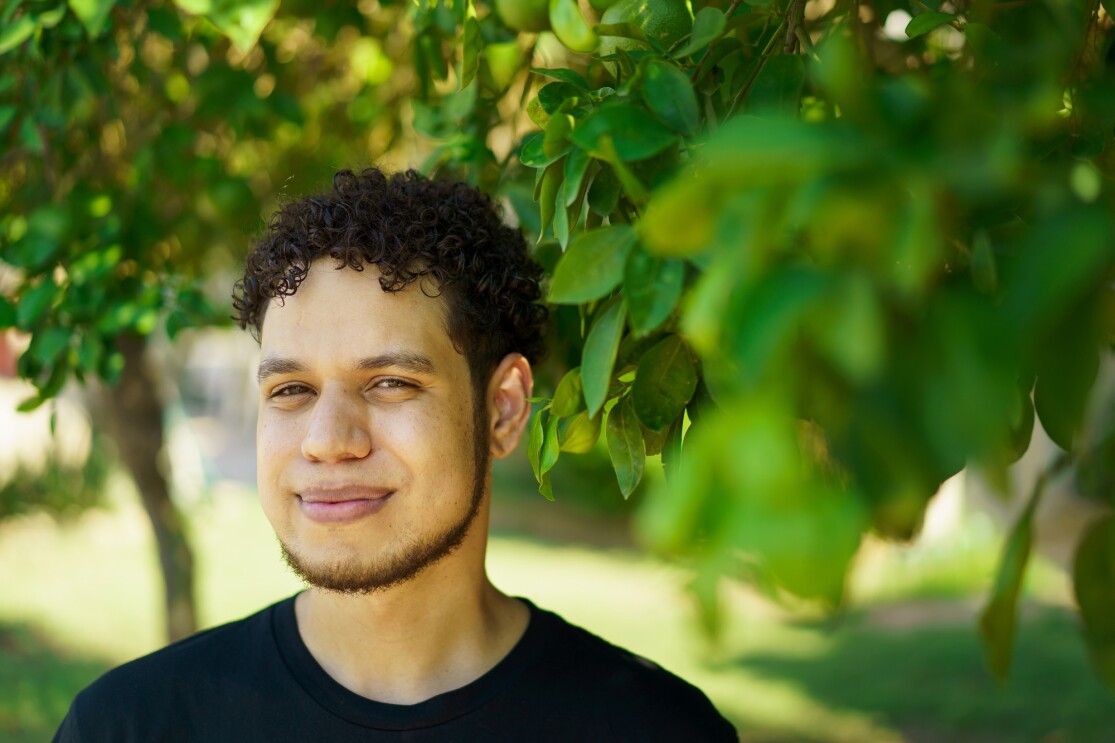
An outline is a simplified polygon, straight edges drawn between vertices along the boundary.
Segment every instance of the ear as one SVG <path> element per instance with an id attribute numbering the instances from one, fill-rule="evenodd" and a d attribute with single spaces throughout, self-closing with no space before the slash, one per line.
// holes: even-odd
<path id="1" fill-rule="evenodd" d="M 529 400 L 533 390 L 533 377 L 529 362 L 521 354 L 513 353 L 506 356 L 497 367 L 488 383 L 487 404 L 489 415 L 490 453 L 497 458 L 504 458 L 515 450 L 530 417 L 531 407 Z"/>

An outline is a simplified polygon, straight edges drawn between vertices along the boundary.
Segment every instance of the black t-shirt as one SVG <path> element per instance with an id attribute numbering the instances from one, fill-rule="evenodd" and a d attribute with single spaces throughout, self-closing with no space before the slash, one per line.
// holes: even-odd
<path id="1" fill-rule="evenodd" d="M 172 741 L 234 742 L 465 741 L 737 741 L 736 733 L 698 689 L 648 661 L 612 645 L 527 601 L 531 616 L 526 632 L 509 654 L 485 674 L 465 686 L 410 706 L 382 703 L 359 696 L 334 681 L 313 658 L 300 637 L 291 597 L 247 618 L 203 632 L 110 671 L 77 696 L 54 739 L 55 743 L 168 743 Z"/>

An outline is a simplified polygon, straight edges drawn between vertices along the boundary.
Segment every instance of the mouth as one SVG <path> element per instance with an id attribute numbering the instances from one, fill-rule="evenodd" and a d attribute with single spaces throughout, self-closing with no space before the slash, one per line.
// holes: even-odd
<path id="1" fill-rule="evenodd" d="M 378 488 L 354 487 L 308 490 L 297 494 L 301 511 L 312 521 L 327 524 L 337 524 L 355 521 L 377 513 L 387 505 L 395 491 Z"/>

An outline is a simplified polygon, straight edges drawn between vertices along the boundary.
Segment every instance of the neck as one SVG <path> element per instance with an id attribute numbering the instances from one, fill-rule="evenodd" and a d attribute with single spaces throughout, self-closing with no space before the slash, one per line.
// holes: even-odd
<path id="1" fill-rule="evenodd" d="M 488 579 L 483 567 L 486 539 L 467 538 L 454 554 L 428 567 L 410 581 L 389 589 L 362 595 L 349 595 L 312 588 L 297 597 L 295 609 L 300 633 L 313 657 L 334 680 L 357 694 L 378 701 L 399 704 L 413 704 L 465 685 L 487 672 L 512 649 L 525 630 L 529 615 L 525 605 L 499 592 Z M 471 534 L 487 536 L 485 513 L 478 517 Z"/>

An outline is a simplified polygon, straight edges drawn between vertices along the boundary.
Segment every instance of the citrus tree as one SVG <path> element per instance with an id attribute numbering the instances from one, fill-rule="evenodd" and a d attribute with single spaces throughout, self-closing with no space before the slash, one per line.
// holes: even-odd
<path id="1" fill-rule="evenodd" d="M 1110 356 L 1115 333 L 1114 50 L 1111 17 L 1095 2 L 960 3 L 623 0 L 580 5 L 572 0 L 527 3 L 421 3 L 415 12 L 416 64 L 435 79 L 419 96 L 433 135 L 446 135 L 434 159 L 509 195 L 551 273 L 549 293 L 568 370 L 532 419 L 528 452 L 543 495 L 552 496 L 551 473 L 562 454 L 587 451 L 603 437 L 624 496 L 635 491 L 649 456 L 661 456 L 669 484 L 651 493 L 639 514 L 641 533 L 653 548 L 691 562 L 697 595 L 714 622 L 718 580 L 745 576 L 773 592 L 836 606 L 843 601 L 847 570 L 866 532 L 910 540 L 941 482 L 969 465 L 1006 487 L 1006 469 L 1029 445 L 1036 416 L 1064 454 L 1053 467 L 1072 465 L 1081 494 L 1115 505 L 1115 400 L 1090 400 L 1101 358 Z M 1101 674 L 1115 683 L 1115 519 L 1094 523 L 1077 552 L 1074 579 L 1087 639 Z M 1007 673 L 1018 593 L 1030 551 L 1033 513 L 1048 477 L 1041 477 L 1011 535 L 981 625 L 993 671 Z M 501 154 L 501 126 L 526 132 Z"/>
<path id="2" fill-rule="evenodd" d="M 536 408 L 527 449 L 544 496 L 560 457 L 606 447 L 624 496 L 638 488 L 648 456 L 661 456 L 668 483 L 649 492 L 637 520 L 649 547 L 690 562 L 704 615 L 715 620 L 718 581 L 744 577 L 776 594 L 840 606 L 848 568 L 866 532 L 910 540 L 940 482 L 968 465 L 1006 486 L 1006 467 L 1027 449 L 1036 417 L 1064 453 L 1055 466 L 1071 466 L 1080 494 L 1115 505 L 1115 421 L 1112 402 L 1094 398 L 1097 368 L 1111 359 L 1115 327 L 1115 147 L 1115 33 L 1109 7 L 1096 1 L 680 0 L 362 2 L 319 24 L 312 8 L 274 3 L 181 1 L 161 9 L 218 45 L 229 35 L 255 65 L 231 62 L 265 107 L 277 105 L 285 76 L 311 78 L 289 109 L 303 112 L 323 85 L 313 57 L 279 58 L 293 37 L 344 47 L 361 84 L 340 90 L 317 132 L 342 139 L 412 127 L 427 138 L 426 170 L 453 173 L 506 197 L 548 271 L 559 384 Z M 1115 520 L 1093 523 L 1077 551 L 1074 580 L 1086 638 L 1101 673 L 1115 683 Z M 1033 515 L 1048 477 L 1040 477 L 1009 537 L 981 624 L 993 670 L 1008 672 L 1018 593 L 1029 556 Z M 29 56 L 78 12 L 63 9 L 57 22 L 26 1 L 7 10 L 0 51 Z M 253 147 L 213 152 L 214 167 L 283 170 L 288 128 L 262 126 L 239 138 Z M 34 176 L 6 177 L 4 198 L 20 205 L 6 223 L 9 246 L 31 232 L 31 206 L 60 202 L 47 166 Z M 202 77 L 190 66 L 191 40 L 173 41 L 165 72 L 194 94 Z M 114 29 L 140 24 L 160 7 L 99 0 L 74 6 L 112 9 Z M 176 261 L 163 261 L 157 308 L 165 313 L 183 293 Z M 16 317 L 36 290 L 50 295 L 51 318 L 66 304 L 25 266 Z M 8 142 L 34 137 L 46 124 L 9 114 Z M 56 352 L 78 367 L 80 340 L 69 334 Z M 73 261 L 90 250 L 59 238 Z M 26 369 L 49 392 L 47 367 Z M 24 320 L 36 346 L 48 328 Z M 198 90 L 196 102 L 231 100 Z M 383 77 L 375 74 L 384 56 L 395 64 Z M 51 199 L 22 192 L 32 182 Z M 115 200 L 98 220 L 116 216 Z"/>
<path id="3" fill-rule="evenodd" d="M 276 3 L 139 2 L 31 0 L 4 3 L 0 16 L 0 328 L 14 327 L 31 337 L 18 370 L 38 391 L 20 406 L 27 411 L 54 397 L 68 380 L 106 382 L 93 387 L 99 425 L 111 433 L 119 458 L 135 481 L 155 536 L 166 593 L 167 636 L 175 640 L 196 630 L 192 555 L 183 520 L 170 495 L 162 453 L 167 402 L 160 394 L 160 370 L 146 362 L 151 337 L 174 336 L 186 327 L 227 323 L 230 280 L 252 234 L 261 226 L 261 205 L 284 187 L 304 190 L 330 174 L 332 164 L 388 149 L 398 136 L 396 114 L 401 89 L 384 84 L 396 66 L 375 38 L 337 32 L 362 16 L 353 8 L 292 7 L 276 16 Z M 380 37 L 393 22 L 387 13 L 378 18 Z"/>

